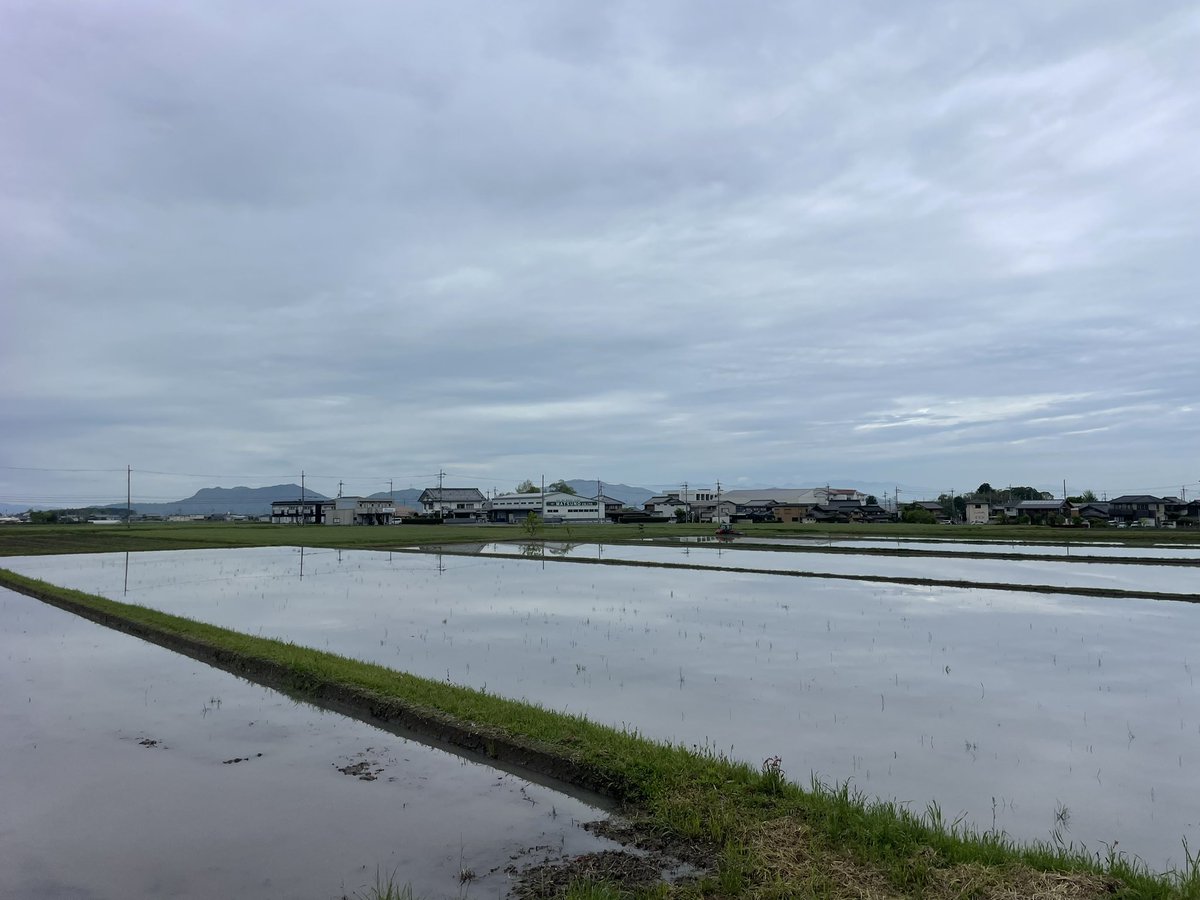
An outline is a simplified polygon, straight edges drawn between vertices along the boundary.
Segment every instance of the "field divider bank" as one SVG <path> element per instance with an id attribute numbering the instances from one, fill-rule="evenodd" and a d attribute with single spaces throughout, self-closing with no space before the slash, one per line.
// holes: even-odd
<path id="1" fill-rule="evenodd" d="M 159 645 L 250 680 L 386 728 L 398 726 L 435 744 L 467 750 L 487 762 L 571 784 L 621 804 L 637 837 L 692 863 L 704 873 L 691 882 L 621 893 L 614 883 L 590 886 L 587 897 L 756 897 L 1099 898 L 1200 898 L 1200 867 L 1193 858 L 1187 871 L 1158 874 L 1117 852 L 1102 858 L 1052 843 L 1015 844 L 1002 833 L 970 831 L 944 821 L 934 803 L 922 815 L 895 803 L 872 801 L 848 787 L 800 786 L 786 778 L 781 759 L 769 756 L 759 767 L 704 749 L 663 744 L 576 716 L 270 638 L 254 636 L 140 606 L 60 587 L 0 568 L 0 585 L 100 624 Z"/>
<path id="2" fill-rule="evenodd" d="M 436 550 L 401 547 L 390 548 L 390 552 L 428 555 L 432 553 L 475 559 L 500 559 L 592 565 L 619 566 L 761 575 L 899 584 L 926 587 L 942 587 L 1025 592 L 1030 593 L 1072 595 L 1116 599 L 1147 599 L 1194 603 L 1200 603 L 1200 594 L 1130 590 L 1114 588 L 1006 583 L 867 574 L 831 573 L 750 567 L 726 566 L 646 560 L 603 559 L 517 553 L 491 552 L 484 554 L 456 551 L 453 544 L 448 544 Z M 644 543 L 635 546 L 648 546 Z"/>

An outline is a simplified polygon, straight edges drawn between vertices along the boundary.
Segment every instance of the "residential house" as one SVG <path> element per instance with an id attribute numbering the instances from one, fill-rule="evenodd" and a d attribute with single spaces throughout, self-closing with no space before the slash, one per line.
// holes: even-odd
<path id="1" fill-rule="evenodd" d="M 854 500 L 831 500 L 810 508 L 806 521 L 822 523 L 850 523 L 885 522 L 890 521 L 890 515 L 879 504 L 867 504 Z"/>
<path id="2" fill-rule="evenodd" d="M 602 494 L 597 497 L 591 498 L 603 502 L 604 510 L 604 515 L 606 519 L 614 520 L 624 508 L 623 502 L 617 499 Z"/>
<path id="3" fill-rule="evenodd" d="M 948 523 L 950 519 L 942 504 L 935 501 L 915 501 L 906 505 L 906 509 L 912 509 L 923 510 L 933 515 L 936 521 L 940 523 Z"/>
<path id="4" fill-rule="evenodd" d="M 967 501 L 965 509 L 965 521 L 967 525 L 978 524 L 987 524 L 990 520 L 991 508 L 989 503 L 980 501 Z"/>
<path id="5" fill-rule="evenodd" d="M 814 504 L 801 504 L 769 501 L 775 503 L 772 510 L 775 522 L 792 523 L 799 523 L 804 521 L 807 517 Z"/>
<path id="6" fill-rule="evenodd" d="M 1072 508 L 1072 517 L 1077 518 L 1088 524 L 1103 522 L 1107 524 L 1110 518 L 1109 504 L 1105 502 L 1090 502 L 1077 505 Z"/>
<path id="7" fill-rule="evenodd" d="M 723 495 L 721 501 L 714 500 L 692 502 L 690 509 L 690 517 L 692 521 L 704 523 L 727 524 L 733 522 L 737 514 L 738 506 L 734 501 L 725 499 Z"/>
<path id="8" fill-rule="evenodd" d="M 649 498 L 643 505 L 645 512 L 655 516 L 665 516 L 673 521 L 677 516 L 676 510 L 682 509 L 686 515 L 692 508 L 696 501 L 690 503 L 682 499 L 682 494 L 671 492 Z"/>
<path id="9" fill-rule="evenodd" d="M 324 524 L 326 514 L 332 507 L 334 501 L 323 499 L 297 499 L 272 501 L 270 521 L 275 524 Z"/>
<path id="10" fill-rule="evenodd" d="M 1033 524 L 1052 524 L 1058 517 L 1067 522 L 1072 514 L 1072 505 L 1065 499 L 1050 499 L 1048 500 L 1027 500 L 1019 502 L 1015 508 L 1015 514 L 1017 518 L 1028 517 Z"/>
<path id="11" fill-rule="evenodd" d="M 424 514 L 438 516 L 444 519 L 475 519 L 483 516 L 486 500 L 482 492 L 475 488 L 443 488 L 426 488 L 418 499 Z"/>
<path id="12" fill-rule="evenodd" d="M 332 505 L 325 510 L 324 525 L 391 525 L 393 520 L 394 508 L 390 499 L 347 496 L 328 501 Z"/>
<path id="13" fill-rule="evenodd" d="M 1150 495 L 1124 495 L 1109 501 L 1110 516 L 1116 521 L 1128 524 L 1158 525 L 1166 519 L 1166 504 L 1163 499 Z"/>
<path id="14" fill-rule="evenodd" d="M 850 500 L 866 503 L 867 495 L 856 490 L 828 487 L 790 489 L 780 488 L 750 489 L 735 489 L 722 492 L 721 498 L 734 501 L 737 505 L 760 501 L 772 500 L 779 504 L 811 506 L 832 501 L 846 501 Z"/>
<path id="15" fill-rule="evenodd" d="M 735 513 L 733 517 L 733 521 L 766 522 L 776 522 L 775 510 L 778 504 L 772 500 L 757 500 L 741 504 L 735 504 Z"/>

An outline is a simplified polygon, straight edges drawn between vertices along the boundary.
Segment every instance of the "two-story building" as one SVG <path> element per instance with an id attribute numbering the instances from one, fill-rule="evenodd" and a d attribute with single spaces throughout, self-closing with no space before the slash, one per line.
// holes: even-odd
<path id="1" fill-rule="evenodd" d="M 1150 495 L 1123 495 L 1109 501 L 1109 514 L 1113 520 L 1128 524 L 1159 525 L 1166 519 L 1166 502 L 1161 498 Z"/>
<path id="2" fill-rule="evenodd" d="M 484 517 L 486 499 L 478 488 L 443 488 L 426 488 L 418 499 L 422 512 L 427 515 L 434 515 L 446 519 L 474 519 Z"/>
<path id="3" fill-rule="evenodd" d="M 272 502 L 270 521 L 275 524 L 324 524 L 327 511 L 332 508 L 333 500 L 323 499 L 314 499 L 281 500 Z"/>
<path id="4" fill-rule="evenodd" d="M 349 496 L 336 498 L 331 501 L 326 501 L 330 506 L 325 509 L 324 524 L 329 525 L 391 525 L 395 509 L 390 499 L 371 498 Z"/>

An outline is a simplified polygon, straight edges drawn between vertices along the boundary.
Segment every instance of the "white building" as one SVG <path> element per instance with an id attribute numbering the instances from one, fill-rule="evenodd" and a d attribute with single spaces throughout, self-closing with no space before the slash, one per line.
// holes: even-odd
<path id="1" fill-rule="evenodd" d="M 332 506 L 326 508 L 324 519 L 325 525 L 387 525 L 392 523 L 394 508 L 390 500 L 358 497 L 337 497 L 332 502 Z"/>
<path id="2" fill-rule="evenodd" d="M 595 523 L 604 521 L 604 506 L 596 500 L 567 493 L 547 491 L 543 496 L 542 492 L 505 494 L 497 495 L 487 505 L 488 520 L 494 522 L 522 522 L 532 513 L 536 513 L 549 523 Z"/>
<path id="3" fill-rule="evenodd" d="M 990 520 L 990 505 L 985 502 L 967 502 L 965 518 L 966 524 L 988 524 Z"/>

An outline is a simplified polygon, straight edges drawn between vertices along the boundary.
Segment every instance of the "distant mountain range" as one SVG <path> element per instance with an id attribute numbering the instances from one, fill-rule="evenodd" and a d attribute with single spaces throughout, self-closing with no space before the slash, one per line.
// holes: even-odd
<path id="1" fill-rule="evenodd" d="M 624 505 L 632 507 L 642 507 L 646 500 L 655 495 L 656 492 L 647 488 L 632 486 L 624 484 L 610 484 L 606 482 L 601 482 L 602 493 L 606 496 L 621 501 Z M 581 496 L 595 497 L 597 484 L 595 480 L 572 479 L 565 482 L 570 486 Z"/>
<path id="2" fill-rule="evenodd" d="M 254 516 L 270 515 L 272 501 L 300 499 L 301 485 L 290 483 L 256 488 L 241 486 L 231 488 L 215 487 L 201 489 L 190 497 L 171 502 L 153 503 L 134 502 L 134 512 L 145 515 L 199 515 L 228 514 Z M 617 483 L 601 482 L 604 494 L 620 501 L 627 506 L 638 508 L 658 492 L 650 488 Z M 895 486 L 878 482 L 863 482 L 852 479 L 836 479 L 830 482 L 836 487 L 853 488 L 882 497 L 891 497 Z M 393 492 L 379 492 L 369 496 L 373 499 L 393 498 L 398 506 L 416 508 L 423 489 L 407 488 Z M 595 496 L 596 480 L 571 479 L 566 482 L 581 496 Z M 900 484 L 901 501 L 919 496 L 936 496 L 937 490 Z M 0 512 L 22 512 L 29 507 L 2 504 Z M 311 499 L 331 499 L 318 492 L 305 488 L 304 497 Z M 111 506 L 125 507 L 123 502 L 116 501 Z"/>
<path id="3" fill-rule="evenodd" d="M 297 484 L 281 484 L 266 487 L 254 488 L 240 486 L 232 488 L 213 487 L 199 490 L 193 496 L 176 501 L 157 503 L 146 503 L 136 502 L 132 504 L 134 512 L 145 515 L 196 515 L 229 514 L 255 516 L 270 514 L 272 501 L 299 499 L 301 495 L 301 486 Z M 310 499 L 327 499 L 324 495 L 307 488 L 303 495 Z"/>

